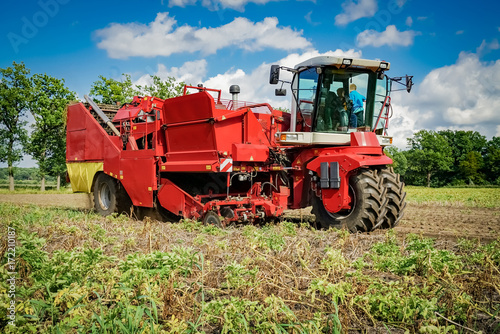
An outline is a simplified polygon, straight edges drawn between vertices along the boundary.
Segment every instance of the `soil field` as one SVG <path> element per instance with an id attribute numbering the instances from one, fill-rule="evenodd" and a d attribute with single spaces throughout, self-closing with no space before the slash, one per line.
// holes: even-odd
<path id="1" fill-rule="evenodd" d="M 452 204 L 447 205 L 427 203 L 421 204 L 409 202 L 406 208 L 403 220 L 395 230 L 398 234 L 405 235 L 409 233 L 419 234 L 428 237 L 434 237 L 440 239 L 477 238 L 485 241 L 494 240 L 500 237 L 500 210 L 496 208 L 486 208 L 470 207 Z M 34 204 L 44 206 L 52 206 L 76 209 L 89 209 L 93 207 L 91 195 L 87 194 L 0 194 L 0 202 L 7 202 L 21 204 Z M 301 210 L 291 210 L 286 212 L 285 216 L 294 220 L 313 220 L 314 216 L 310 215 L 310 208 Z"/>

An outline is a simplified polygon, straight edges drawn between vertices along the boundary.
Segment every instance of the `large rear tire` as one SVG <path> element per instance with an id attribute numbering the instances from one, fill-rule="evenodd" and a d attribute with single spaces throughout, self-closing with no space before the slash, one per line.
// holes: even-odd
<path id="1" fill-rule="evenodd" d="M 94 186 L 94 208 L 100 215 L 105 216 L 115 213 L 129 213 L 132 203 L 128 195 L 118 182 L 118 181 L 102 173 L 97 176 Z"/>
<path id="2" fill-rule="evenodd" d="M 316 216 L 316 220 L 322 227 L 327 229 L 331 227 L 340 229 L 345 228 L 352 232 L 370 232 L 380 219 L 383 209 L 384 204 L 383 199 L 384 193 L 383 182 L 378 169 L 361 169 L 357 175 L 351 177 L 349 183 L 351 200 L 351 209 L 341 211 L 337 213 L 332 213 L 326 210 L 321 198 L 314 195 L 312 197 L 312 202 L 313 208 L 312 213 Z"/>
<path id="3" fill-rule="evenodd" d="M 400 175 L 395 173 L 393 167 L 388 167 L 381 169 L 379 173 L 383 180 L 383 185 L 386 190 L 386 197 L 385 212 L 373 229 L 381 228 L 382 229 L 389 229 L 397 226 L 401 220 L 404 214 L 404 210 L 406 206 L 406 193 L 404 189 L 404 182 L 401 181 Z"/>

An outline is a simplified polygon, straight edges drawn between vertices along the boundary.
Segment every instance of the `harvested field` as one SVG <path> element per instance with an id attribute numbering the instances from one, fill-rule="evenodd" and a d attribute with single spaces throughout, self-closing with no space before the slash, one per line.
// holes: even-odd
<path id="1" fill-rule="evenodd" d="M 403 221 L 393 230 L 351 235 L 345 231 L 315 229 L 299 222 L 312 218 L 308 210 L 287 212 L 290 222 L 264 226 L 233 226 L 223 230 L 191 221 L 164 223 L 150 219 L 136 220 L 125 217 L 100 217 L 90 210 L 89 196 L 79 194 L 56 194 L 42 195 L 14 194 L 0 196 L 0 230 L 14 232 L 16 243 L 15 281 L 16 309 L 14 313 L 17 328 L 7 325 L 8 306 L 11 300 L 6 293 L 0 294 L 0 331 L 8 333 L 26 332 L 95 333 L 246 333 L 460 333 L 471 332 L 493 333 L 500 330 L 500 273 L 499 206 L 496 202 L 462 203 L 456 199 L 441 201 L 409 201 Z M 0 245 L 1 277 L 7 277 L 9 245 L 11 239 L 2 238 Z M 0 290 L 7 291 L 12 285 L 4 280 L 0 282 Z"/>
<path id="2" fill-rule="evenodd" d="M 398 234 L 416 233 L 424 236 L 449 239 L 466 238 L 478 238 L 482 240 L 494 240 L 500 237 L 500 208 L 475 207 L 452 203 L 419 203 L 410 201 L 406 207 L 405 214 L 401 223 L 395 230 Z M 0 194 L 0 202 L 6 202 L 20 204 L 35 204 L 35 205 L 77 209 L 89 209 L 93 208 L 92 196 L 87 194 Z M 303 221 L 313 220 L 314 216 L 310 214 L 311 209 L 289 210 L 284 216 L 299 222 L 302 216 Z"/>

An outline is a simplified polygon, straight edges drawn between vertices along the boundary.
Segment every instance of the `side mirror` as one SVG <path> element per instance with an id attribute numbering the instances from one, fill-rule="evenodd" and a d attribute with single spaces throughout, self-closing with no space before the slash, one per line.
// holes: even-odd
<path id="1" fill-rule="evenodd" d="M 269 82 L 271 84 L 277 84 L 279 81 L 280 66 L 278 65 L 273 65 L 271 66 Z"/>
<path id="2" fill-rule="evenodd" d="M 286 89 L 275 89 L 275 95 L 278 96 L 286 96 Z"/>
<path id="3" fill-rule="evenodd" d="M 413 85 L 413 84 L 412 80 L 413 76 L 406 76 L 406 89 L 409 94 L 411 90 L 411 89 Z"/>

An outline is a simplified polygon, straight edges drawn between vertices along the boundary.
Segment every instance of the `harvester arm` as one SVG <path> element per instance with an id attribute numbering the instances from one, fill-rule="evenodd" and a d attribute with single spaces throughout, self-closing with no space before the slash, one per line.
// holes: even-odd
<path id="1" fill-rule="evenodd" d="M 89 104 L 91 105 L 94 110 L 115 134 L 115 135 L 120 136 L 120 132 L 118 130 L 112 123 L 110 120 L 97 105 L 89 96 L 85 95 L 84 96 L 84 97 Z"/>

